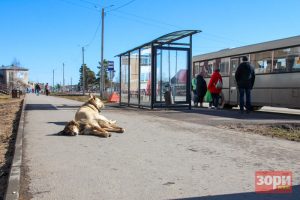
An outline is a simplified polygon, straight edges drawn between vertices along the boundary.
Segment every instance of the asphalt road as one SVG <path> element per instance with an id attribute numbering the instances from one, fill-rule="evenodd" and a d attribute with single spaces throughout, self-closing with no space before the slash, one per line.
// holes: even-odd
<path id="1" fill-rule="evenodd" d="M 100 138 L 92 136 L 80 136 L 74 137 L 56 136 L 55 134 L 63 129 L 65 123 L 73 119 L 78 106 L 83 103 L 60 98 L 41 96 L 35 96 L 31 94 L 26 97 L 24 140 L 24 155 L 23 164 L 27 170 L 25 175 L 29 178 L 27 194 L 31 194 L 33 199 L 152 199 L 205 199 L 209 200 L 244 199 L 252 200 L 257 199 L 300 199 L 300 145 L 296 142 L 220 129 L 210 125 L 217 123 L 231 123 L 237 121 L 243 123 L 257 123 L 263 120 L 268 123 L 272 123 L 280 121 L 299 122 L 298 116 L 269 113 L 255 113 L 241 116 L 235 111 L 219 111 L 204 109 L 200 109 L 189 111 L 154 111 L 113 107 L 108 107 L 101 113 L 109 118 L 117 120 L 118 124 L 126 129 L 125 134 L 113 134 L 111 138 Z M 288 170 L 293 172 L 293 193 L 277 195 L 265 194 L 255 194 L 254 176 L 257 170 Z"/>

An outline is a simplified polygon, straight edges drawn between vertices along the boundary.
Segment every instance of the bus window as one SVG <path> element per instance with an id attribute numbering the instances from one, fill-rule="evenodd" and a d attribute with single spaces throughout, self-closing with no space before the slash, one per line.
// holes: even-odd
<path id="1" fill-rule="evenodd" d="M 295 57 L 294 66 L 293 64 L 293 69 L 291 70 L 296 71 L 300 71 L 300 57 Z"/>
<path id="2" fill-rule="evenodd" d="M 215 60 L 211 60 L 209 61 L 208 62 L 208 63 L 206 67 L 207 74 L 210 76 L 212 75 L 216 61 Z"/>
<path id="3" fill-rule="evenodd" d="M 300 71 L 300 47 L 293 47 L 295 48 L 291 48 L 291 53 L 290 57 L 291 59 L 290 61 L 292 66 L 291 67 L 292 71 Z"/>
<path id="4" fill-rule="evenodd" d="M 250 61 L 252 65 L 253 65 L 255 69 L 255 73 L 259 74 L 263 73 L 267 73 L 271 72 L 272 68 L 272 53 L 271 51 L 267 51 L 267 52 L 258 53 L 254 54 L 251 54 L 251 58 Z"/>
<path id="5" fill-rule="evenodd" d="M 288 49 L 284 49 L 276 50 L 274 52 L 274 64 L 275 64 L 273 68 L 273 72 L 282 72 L 291 71 L 291 61 L 292 59 L 288 57 L 291 51 L 291 48 L 286 48 Z"/>
<path id="6" fill-rule="evenodd" d="M 223 76 L 228 76 L 229 74 L 229 64 L 230 58 L 222 58 L 220 62 L 219 68 L 220 70 L 220 74 Z"/>
<path id="7" fill-rule="evenodd" d="M 193 77 L 195 77 L 198 73 L 199 75 L 200 69 L 199 62 L 194 62 L 194 66 Z"/>

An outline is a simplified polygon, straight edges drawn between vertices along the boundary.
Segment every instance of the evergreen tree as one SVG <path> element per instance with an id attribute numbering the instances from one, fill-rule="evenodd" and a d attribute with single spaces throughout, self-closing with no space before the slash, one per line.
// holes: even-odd
<path id="1" fill-rule="evenodd" d="M 85 67 L 85 89 L 87 90 L 93 87 L 96 82 L 96 80 L 95 73 L 85 64 L 84 63 Z M 80 68 L 79 73 L 80 71 L 80 77 L 78 85 L 82 87 L 83 85 L 83 64 Z"/>
<path id="2" fill-rule="evenodd" d="M 104 72 L 105 86 L 108 86 L 110 82 L 109 79 L 107 70 L 108 66 L 108 60 L 104 59 L 103 61 L 104 67 Z M 97 67 L 99 70 L 97 74 L 97 77 L 96 82 L 99 83 L 101 78 L 101 62 L 99 62 L 99 66 Z"/>

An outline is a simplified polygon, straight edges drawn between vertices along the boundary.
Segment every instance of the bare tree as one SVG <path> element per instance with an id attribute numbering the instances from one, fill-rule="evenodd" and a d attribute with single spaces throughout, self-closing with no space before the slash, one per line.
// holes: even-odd
<path id="1" fill-rule="evenodd" d="M 14 66 L 20 66 L 20 61 L 16 58 L 14 58 L 11 64 Z"/>

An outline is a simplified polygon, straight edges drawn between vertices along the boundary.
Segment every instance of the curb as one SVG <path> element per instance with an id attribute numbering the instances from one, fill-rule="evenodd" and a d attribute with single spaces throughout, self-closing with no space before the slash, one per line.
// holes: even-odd
<path id="1" fill-rule="evenodd" d="M 21 171 L 22 157 L 22 145 L 25 120 L 25 111 L 24 113 L 26 103 L 25 98 L 27 97 L 24 97 L 21 115 L 18 128 L 16 140 L 13 159 L 9 176 L 7 189 L 6 192 L 4 199 L 7 200 L 18 200 L 19 198 L 20 184 Z"/>

